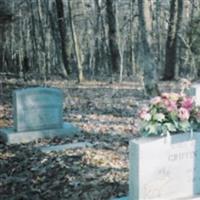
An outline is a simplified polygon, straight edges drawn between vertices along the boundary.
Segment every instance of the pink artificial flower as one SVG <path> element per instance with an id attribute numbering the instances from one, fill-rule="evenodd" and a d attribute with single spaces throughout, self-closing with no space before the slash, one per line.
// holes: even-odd
<path id="1" fill-rule="evenodd" d="M 178 110 L 178 116 L 182 121 L 187 120 L 189 119 L 190 115 L 188 110 L 182 107 Z"/>
<path id="2" fill-rule="evenodd" d="M 193 104 L 194 102 L 192 97 L 187 97 L 184 99 L 183 100 L 181 104 L 182 107 L 190 111 L 191 109 L 192 111 Z"/>
<path id="3" fill-rule="evenodd" d="M 177 105 L 176 102 L 173 101 L 168 99 L 163 99 L 163 102 L 168 112 L 171 112 L 176 110 L 177 109 Z"/>
<path id="4" fill-rule="evenodd" d="M 170 93 L 162 93 L 161 96 L 163 99 L 168 99 L 170 95 L 168 94 Z"/>
<path id="5" fill-rule="evenodd" d="M 151 104 L 156 105 L 162 102 L 162 100 L 160 96 L 156 96 L 158 97 L 155 97 L 151 100 Z"/>
<path id="6" fill-rule="evenodd" d="M 169 101 L 169 104 L 167 108 L 168 111 L 171 112 L 177 109 L 177 107 L 176 102 L 172 101 Z"/>
<path id="7" fill-rule="evenodd" d="M 177 101 L 181 96 L 181 95 L 177 93 L 172 92 L 170 93 L 162 93 L 161 96 L 163 99 L 169 99 L 173 101 Z"/>
<path id="8" fill-rule="evenodd" d="M 146 121 L 148 121 L 152 118 L 151 117 L 150 113 L 148 113 L 148 108 L 144 108 L 146 107 L 142 108 L 139 114 L 139 117 L 142 119 Z"/>

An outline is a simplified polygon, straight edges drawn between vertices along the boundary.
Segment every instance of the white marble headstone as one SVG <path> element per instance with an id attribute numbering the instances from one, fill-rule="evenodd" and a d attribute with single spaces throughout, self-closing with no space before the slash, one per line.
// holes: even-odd
<path id="1" fill-rule="evenodd" d="M 165 138 L 160 138 L 156 139 L 150 138 L 143 138 L 136 140 L 132 140 L 130 143 L 130 152 L 129 156 L 130 164 L 129 187 L 129 200 L 166 200 L 189 199 L 195 197 L 200 194 L 200 133 L 195 133 L 192 139 L 191 135 L 186 133 L 172 136 L 170 142 Z"/>

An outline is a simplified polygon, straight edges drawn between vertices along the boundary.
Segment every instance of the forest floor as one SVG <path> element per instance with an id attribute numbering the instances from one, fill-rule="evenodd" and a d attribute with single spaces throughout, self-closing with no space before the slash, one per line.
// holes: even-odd
<path id="1" fill-rule="evenodd" d="M 79 85 L 72 82 L 58 81 L 48 81 L 45 86 L 57 87 L 61 88 L 65 93 L 64 112 L 64 120 L 72 123 L 81 128 L 82 135 L 63 139 L 58 138 L 50 139 L 43 139 L 38 141 L 25 144 L 15 145 L 6 145 L 0 142 L 0 200 L 38 200 L 42 199 L 55 200 L 105 200 L 126 195 L 128 194 L 128 145 L 130 140 L 138 136 L 138 125 L 137 114 L 139 107 L 148 102 L 141 85 L 137 82 L 133 82 L 115 83 L 111 84 L 98 82 L 89 82 Z M 11 94 L 14 89 L 42 85 L 35 82 L 18 83 L 17 79 L 8 81 L 2 82 L 0 86 L 0 127 L 11 126 L 13 123 Z M 67 144 L 78 142 L 88 142 L 92 144 L 92 147 L 75 149 L 70 149 L 60 152 L 43 153 L 35 147 L 46 145 Z M 179 88 L 177 83 L 171 82 L 159 83 L 160 91 L 173 91 Z"/>

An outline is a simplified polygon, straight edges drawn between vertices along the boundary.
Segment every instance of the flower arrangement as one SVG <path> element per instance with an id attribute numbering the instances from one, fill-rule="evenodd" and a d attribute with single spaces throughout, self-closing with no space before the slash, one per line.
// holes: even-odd
<path id="1" fill-rule="evenodd" d="M 141 122 L 141 129 L 140 131 L 141 135 L 146 136 L 158 135 L 161 136 L 165 135 L 168 133 L 174 134 L 177 133 L 190 131 L 191 129 L 195 131 L 200 128 L 200 108 L 196 106 L 194 101 L 192 97 L 187 96 L 181 92 L 181 94 L 175 93 L 164 93 L 160 96 L 154 97 L 150 102 L 149 107 L 144 107 L 140 110 L 139 115 Z"/>

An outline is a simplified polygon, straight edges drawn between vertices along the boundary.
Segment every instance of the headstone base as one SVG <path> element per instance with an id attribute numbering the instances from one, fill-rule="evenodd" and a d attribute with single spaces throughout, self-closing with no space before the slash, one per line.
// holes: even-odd
<path id="1" fill-rule="evenodd" d="M 69 123 L 63 123 L 63 127 L 62 128 L 54 129 L 37 130 L 35 131 L 17 132 L 13 129 L 15 128 L 1 128 L 0 131 L 0 137 L 5 143 L 9 144 L 26 143 L 37 140 L 41 138 L 52 138 L 57 136 L 58 137 L 65 137 L 72 136 L 80 134 L 80 130 L 76 127 Z"/>
<path id="2" fill-rule="evenodd" d="M 199 200 L 200 200 L 200 196 L 195 196 L 197 197 L 189 198 L 183 198 L 185 199 L 182 198 L 178 200 Z M 129 197 L 122 197 L 120 198 L 116 198 L 112 200 L 135 200 Z M 153 199 L 156 200 L 162 200 L 160 198 L 158 199 Z M 175 199 L 177 200 L 179 199 Z M 167 200 L 167 199 L 166 198 L 166 200 Z"/>

